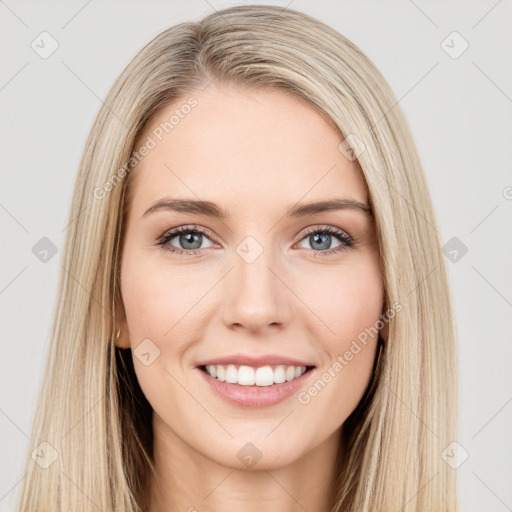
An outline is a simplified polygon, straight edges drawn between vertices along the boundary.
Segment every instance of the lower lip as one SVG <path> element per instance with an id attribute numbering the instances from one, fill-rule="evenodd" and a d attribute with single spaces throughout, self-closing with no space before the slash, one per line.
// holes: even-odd
<path id="1" fill-rule="evenodd" d="M 252 408 L 258 408 L 271 406 L 283 401 L 296 393 L 304 385 L 306 381 L 314 372 L 315 367 L 305 372 L 299 377 L 286 382 L 269 386 L 245 386 L 221 381 L 211 376 L 202 369 L 197 368 L 211 389 L 224 399 L 241 407 Z"/>

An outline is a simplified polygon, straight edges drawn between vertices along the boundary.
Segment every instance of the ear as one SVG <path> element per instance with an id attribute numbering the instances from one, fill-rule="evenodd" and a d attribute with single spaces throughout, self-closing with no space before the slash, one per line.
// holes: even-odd
<path id="1" fill-rule="evenodd" d="M 115 327 L 117 335 L 117 328 L 120 328 L 120 333 L 119 338 L 115 339 L 115 343 L 116 347 L 125 349 L 131 347 L 130 343 L 130 339 L 127 324 L 126 315 L 123 302 L 120 294 L 117 294 L 115 301 L 116 316 L 116 320 L 117 326 Z"/>

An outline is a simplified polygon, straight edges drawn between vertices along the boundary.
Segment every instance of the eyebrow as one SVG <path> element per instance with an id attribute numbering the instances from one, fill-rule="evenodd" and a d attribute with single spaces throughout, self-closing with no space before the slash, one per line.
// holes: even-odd
<path id="1" fill-rule="evenodd" d="M 166 197 L 157 201 L 149 208 L 144 212 L 143 217 L 152 213 L 163 210 L 170 211 L 208 216 L 213 218 L 224 219 L 230 217 L 230 212 L 213 202 L 208 201 Z M 334 210 L 356 210 L 372 216 L 372 210 L 370 206 L 353 199 L 335 198 L 335 199 L 316 202 L 304 203 L 297 203 L 288 208 L 284 217 L 304 217 Z"/>

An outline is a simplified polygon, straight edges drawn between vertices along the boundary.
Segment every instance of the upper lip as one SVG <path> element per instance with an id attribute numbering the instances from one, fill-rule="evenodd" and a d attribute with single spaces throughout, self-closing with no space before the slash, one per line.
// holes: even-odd
<path id="1" fill-rule="evenodd" d="M 300 367 L 301 366 L 314 366 L 313 364 L 302 360 L 287 357 L 274 354 L 260 355 L 254 355 L 234 354 L 201 361 L 196 364 L 196 367 L 211 365 L 225 365 L 229 364 L 240 365 L 245 365 L 255 367 L 260 367 L 270 365 L 284 365 Z"/>

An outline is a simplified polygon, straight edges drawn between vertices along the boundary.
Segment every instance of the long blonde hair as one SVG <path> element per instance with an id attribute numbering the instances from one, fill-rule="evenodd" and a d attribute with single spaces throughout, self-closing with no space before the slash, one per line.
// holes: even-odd
<path id="1" fill-rule="evenodd" d="M 116 306 L 119 302 L 119 260 L 135 144 L 146 124 L 161 107 L 212 83 L 232 83 L 250 87 L 273 87 L 299 96 L 320 112 L 345 140 L 364 149 L 356 158 L 367 184 L 379 245 L 387 306 L 399 303 L 403 310 L 389 320 L 389 333 L 365 397 L 343 425 L 336 486 L 337 500 L 333 512 L 457 510 L 456 473 L 443 459 L 442 452 L 457 436 L 457 373 L 456 336 L 447 277 L 433 210 L 418 153 L 402 110 L 385 79 L 359 48 L 332 28 L 301 12 L 267 5 L 243 5 L 220 10 L 197 22 L 181 23 L 160 33 L 137 54 L 114 84 L 98 114 L 86 144 L 77 177 L 71 209 L 50 346 L 26 458 L 25 476 L 19 498 L 19 511 L 143 511 L 148 501 L 148 479 L 153 468 L 151 410 L 136 380 L 129 350 L 115 348 Z"/>

